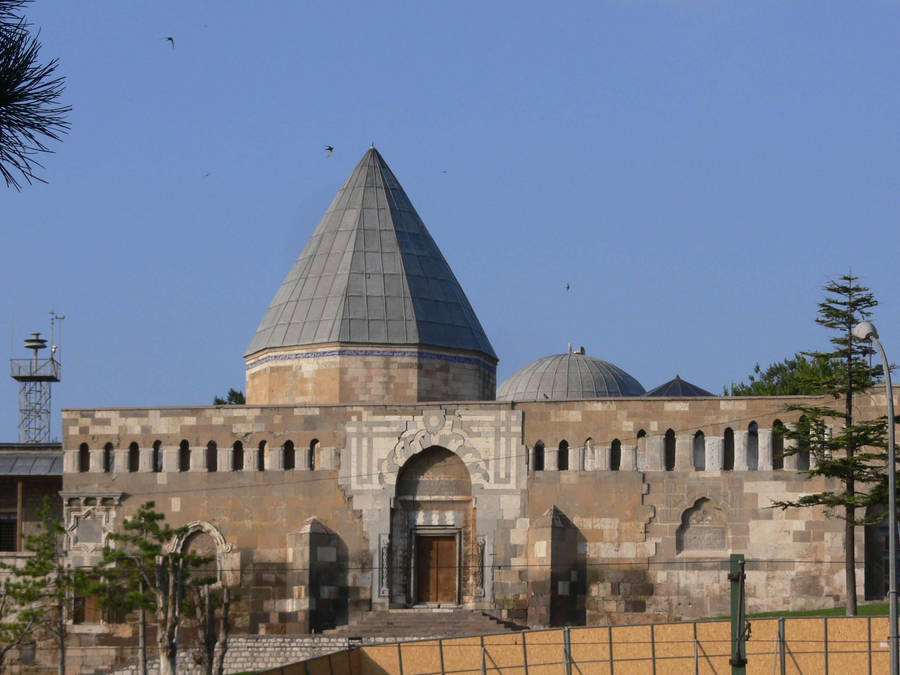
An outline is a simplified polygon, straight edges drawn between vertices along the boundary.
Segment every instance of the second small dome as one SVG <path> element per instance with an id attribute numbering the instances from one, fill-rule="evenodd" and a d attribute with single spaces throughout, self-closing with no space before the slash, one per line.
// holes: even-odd
<path id="1" fill-rule="evenodd" d="M 620 368 L 606 361 L 586 355 L 583 347 L 577 351 L 547 356 L 536 360 L 515 372 L 497 390 L 497 400 L 512 401 L 565 400 L 626 396 L 642 396 L 645 392 L 644 387 L 634 378 Z"/>

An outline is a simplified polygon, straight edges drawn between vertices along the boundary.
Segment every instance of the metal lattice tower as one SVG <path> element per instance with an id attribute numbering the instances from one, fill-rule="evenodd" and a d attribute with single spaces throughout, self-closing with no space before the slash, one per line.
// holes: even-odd
<path id="1" fill-rule="evenodd" d="M 25 341 L 25 347 L 33 351 L 33 357 L 22 359 L 10 358 L 10 376 L 19 382 L 19 402 L 18 439 L 20 443 L 46 443 L 50 441 L 51 399 L 51 383 L 60 381 L 61 363 L 56 359 L 57 345 L 53 344 L 53 334 L 55 321 L 66 318 L 51 312 L 51 348 L 49 358 L 40 358 L 39 351 L 47 347 L 47 340 L 40 337 L 40 332 L 34 332 Z"/>

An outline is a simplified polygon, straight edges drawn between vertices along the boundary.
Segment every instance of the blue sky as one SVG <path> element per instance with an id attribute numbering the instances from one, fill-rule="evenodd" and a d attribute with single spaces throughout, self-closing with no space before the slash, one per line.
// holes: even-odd
<path id="1" fill-rule="evenodd" d="M 59 57 L 73 129 L 43 160 L 46 183 L 1 192 L 3 228 L 0 335 L 13 336 L 16 357 L 29 331 L 47 331 L 51 308 L 64 315 L 62 341 L 63 381 L 54 388 L 53 433 L 59 433 L 59 407 L 206 404 L 230 387 L 243 388 L 243 352 L 275 292 L 344 179 L 373 141 L 398 177 L 463 286 L 500 358 L 499 381 L 539 356 L 563 352 L 570 342 L 625 369 L 649 389 L 677 374 L 711 391 L 798 350 L 825 347 L 828 335 L 813 323 L 822 284 L 852 268 L 882 301 L 875 316 L 888 355 L 900 361 L 897 273 L 900 139 L 899 6 L 896 2 L 601 2 L 561 4 L 519 2 L 78 2 L 35 1 L 26 12 L 41 31 L 44 58 Z M 16 440 L 17 388 L 11 378 L 0 390 L 0 439 Z"/>

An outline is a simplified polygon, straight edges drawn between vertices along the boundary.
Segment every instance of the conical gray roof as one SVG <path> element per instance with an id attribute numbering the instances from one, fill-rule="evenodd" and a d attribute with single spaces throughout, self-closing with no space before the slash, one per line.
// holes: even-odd
<path id="1" fill-rule="evenodd" d="M 338 193 L 280 287 L 246 351 L 245 357 L 269 348 L 336 342 L 401 345 L 421 344 L 480 352 L 496 360 L 496 355 L 460 285 L 405 192 L 375 147 L 367 151 Z"/>
<path id="2" fill-rule="evenodd" d="M 515 372 L 498 388 L 496 397 L 498 401 L 572 400 L 616 396 L 639 396 L 644 394 L 644 388 L 637 380 L 621 369 L 606 361 L 586 355 L 583 350 L 548 356 L 536 360 Z"/>
<path id="3" fill-rule="evenodd" d="M 704 396 L 714 396 L 712 393 L 680 378 L 680 375 L 676 374 L 675 378 L 647 392 L 644 396 L 653 397 L 667 397 Z"/>

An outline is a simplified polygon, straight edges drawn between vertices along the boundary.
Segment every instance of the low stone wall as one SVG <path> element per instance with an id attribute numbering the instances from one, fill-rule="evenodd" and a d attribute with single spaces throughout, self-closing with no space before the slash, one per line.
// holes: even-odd
<path id="1" fill-rule="evenodd" d="M 225 660 L 225 673 L 235 673 L 264 670 L 311 659 L 357 646 L 358 642 L 352 643 L 345 637 L 334 637 L 323 635 L 247 635 L 229 637 L 228 648 Z M 196 649 L 184 649 L 179 652 L 177 673 L 181 674 L 200 675 L 203 671 L 194 658 Z M 128 666 L 109 669 L 81 670 L 81 675 L 139 675 L 139 666 L 135 663 Z M 149 661 L 148 668 L 150 673 L 159 673 L 159 663 L 155 646 L 148 650 Z M 395 641 L 390 638 L 366 638 L 365 644 L 377 644 Z"/>

